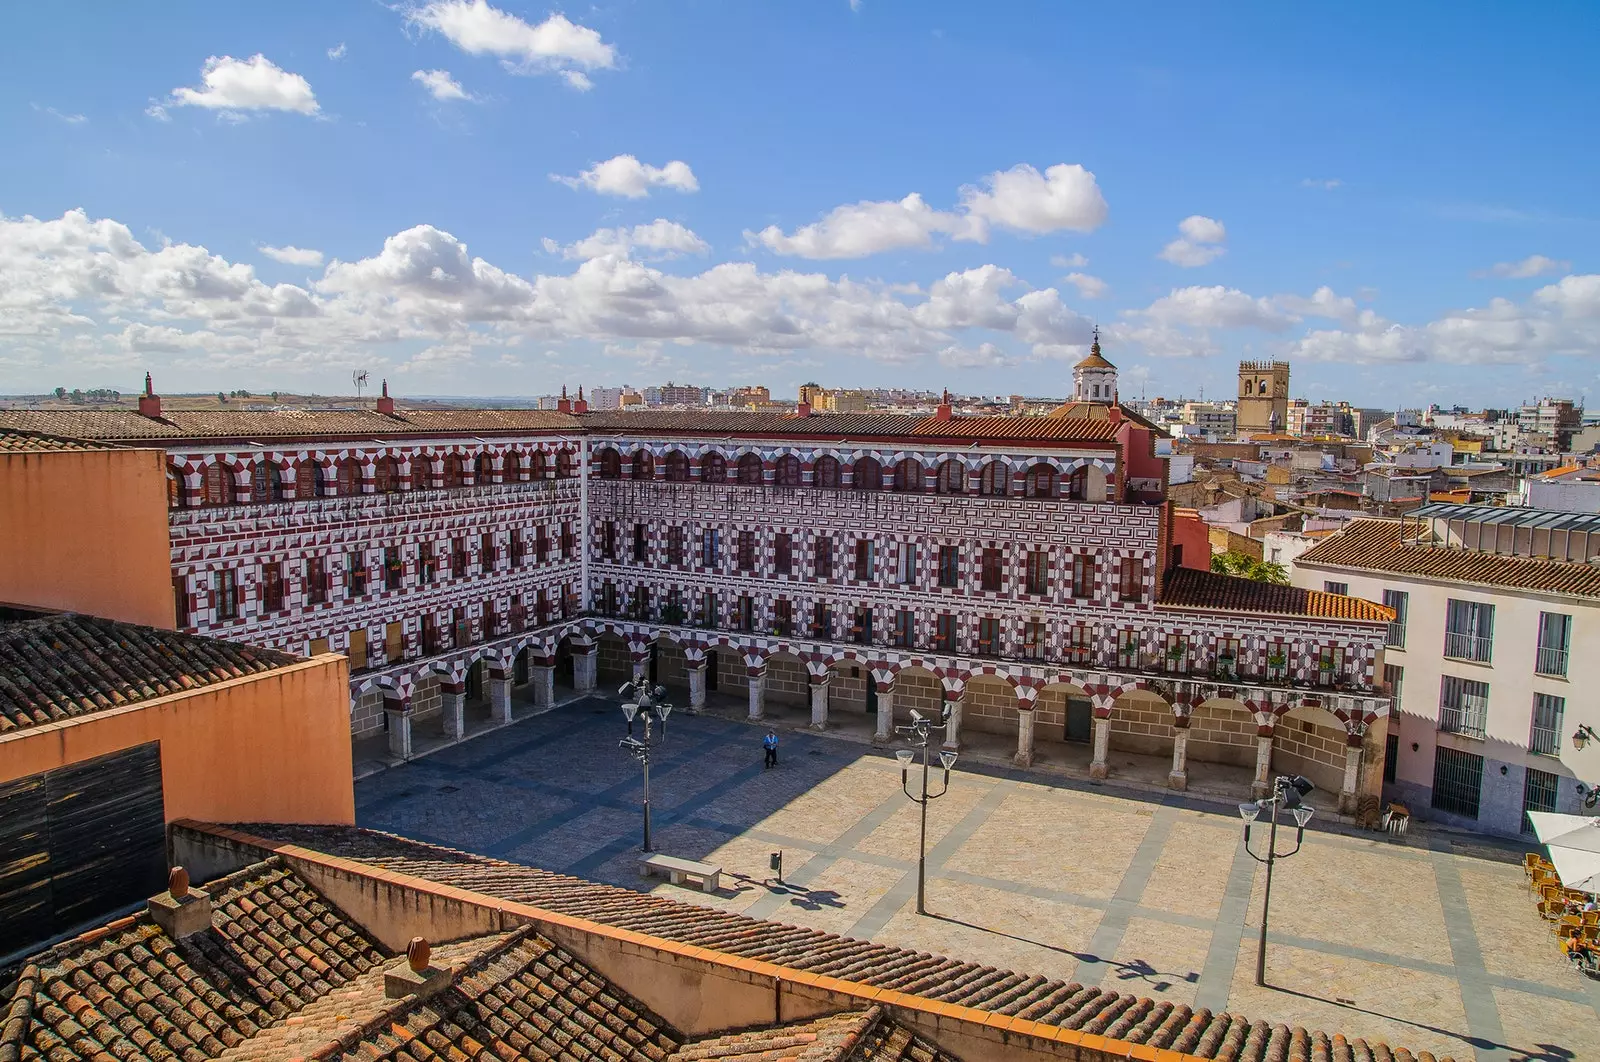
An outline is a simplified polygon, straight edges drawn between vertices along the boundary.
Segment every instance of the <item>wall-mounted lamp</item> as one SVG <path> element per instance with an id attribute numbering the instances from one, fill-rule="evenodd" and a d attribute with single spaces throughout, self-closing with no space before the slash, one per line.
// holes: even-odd
<path id="1" fill-rule="evenodd" d="M 1572 739 L 1574 747 L 1579 751 L 1583 750 L 1589 741 L 1600 737 L 1594 729 L 1586 724 L 1580 724 L 1578 728 L 1573 735 Z"/>

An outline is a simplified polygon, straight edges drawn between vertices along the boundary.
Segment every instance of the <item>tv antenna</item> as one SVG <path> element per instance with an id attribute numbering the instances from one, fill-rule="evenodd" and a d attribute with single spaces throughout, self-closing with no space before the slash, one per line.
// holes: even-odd
<path id="1" fill-rule="evenodd" d="M 351 377 L 352 383 L 355 388 L 358 401 L 359 402 L 364 388 L 369 382 L 369 371 L 361 370 L 352 371 Z"/>

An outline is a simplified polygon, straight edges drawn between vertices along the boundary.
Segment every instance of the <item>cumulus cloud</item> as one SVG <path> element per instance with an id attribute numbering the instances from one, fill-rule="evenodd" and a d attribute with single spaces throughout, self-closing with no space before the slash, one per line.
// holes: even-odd
<path id="1" fill-rule="evenodd" d="M 1203 266 L 1225 253 L 1226 229 L 1220 221 L 1200 215 L 1191 215 L 1179 223 L 1179 237 L 1166 245 L 1159 254 L 1159 258 L 1185 268 Z"/>
<path id="2" fill-rule="evenodd" d="M 284 264 L 302 267 L 317 267 L 323 265 L 324 257 L 321 251 L 313 249 L 304 249 L 292 246 L 275 247 L 271 246 L 263 246 L 259 249 L 267 257 Z"/>
<path id="3" fill-rule="evenodd" d="M 1048 167 L 1042 176 L 1032 165 L 1020 164 L 1009 170 L 994 173 L 983 179 L 980 187 L 969 187 L 962 190 L 962 205 L 967 212 L 994 224 L 1021 232 L 1039 234 L 1062 230 L 1092 231 L 1105 221 L 1108 209 L 1093 173 L 1078 164 L 1058 164 Z"/>
<path id="4" fill-rule="evenodd" d="M 1054 267 L 1060 269 L 1076 269 L 1086 267 L 1089 263 L 1088 258 L 1081 253 L 1076 252 L 1070 255 L 1052 255 L 1049 263 Z"/>
<path id="5" fill-rule="evenodd" d="M 814 259 L 856 258 L 891 250 L 932 247 L 934 234 L 947 234 L 958 240 L 981 240 L 985 236 L 983 225 L 961 215 L 933 210 L 914 192 L 898 202 L 865 201 L 836 208 L 818 222 L 801 227 L 788 236 L 777 226 L 769 226 L 757 234 L 746 229 L 745 240 L 761 245 L 778 254 Z"/>
<path id="6" fill-rule="evenodd" d="M 566 246 L 548 238 L 543 241 L 543 247 L 548 252 L 561 255 L 567 259 L 586 260 L 609 254 L 627 256 L 637 250 L 645 252 L 641 257 L 671 258 L 683 254 L 705 254 L 711 247 L 692 231 L 679 223 L 663 219 L 657 219 L 647 224 L 600 229 L 588 237 Z"/>
<path id="7" fill-rule="evenodd" d="M 452 78 L 448 71 L 441 69 L 417 70 L 411 75 L 411 79 L 421 84 L 435 100 L 446 102 L 450 101 L 471 100 L 472 96 L 466 92 L 460 83 Z"/>
<path id="8" fill-rule="evenodd" d="M 990 342 L 984 342 L 974 348 L 952 345 L 938 352 L 937 359 L 941 366 L 956 369 L 981 368 L 1007 368 L 1014 367 L 1020 363 L 1019 359 L 1008 355 L 995 344 Z"/>
<path id="9" fill-rule="evenodd" d="M 1474 274 L 1479 277 L 1488 276 L 1517 279 L 1525 279 L 1561 273 L 1571 268 L 1571 262 L 1566 260 L 1556 260 L 1543 255 L 1535 254 L 1519 261 L 1497 263 L 1488 270 Z"/>
<path id="10" fill-rule="evenodd" d="M 166 100 L 151 109 L 163 118 L 166 106 L 195 106 L 236 115 L 251 111 L 282 111 L 311 115 L 319 113 L 320 107 L 308 82 L 303 76 L 283 70 L 259 53 L 246 60 L 225 56 L 214 56 L 207 59 L 202 69 L 201 86 L 175 88 Z"/>
<path id="11" fill-rule="evenodd" d="M 574 178 L 553 174 L 550 179 L 573 188 L 586 188 L 599 194 L 631 198 L 647 197 L 653 187 L 667 188 L 686 193 L 699 191 L 698 181 L 687 163 L 677 160 L 670 161 L 660 168 L 642 162 L 631 154 L 622 154 L 596 164 Z"/>
<path id="12" fill-rule="evenodd" d="M 596 31 L 573 22 L 560 13 L 552 14 L 535 26 L 482 0 L 434 0 L 405 12 L 408 23 L 426 31 L 437 32 L 466 54 L 497 56 L 508 71 L 521 74 L 560 73 L 573 88 L 588 89 L 592 83 L 581 72 L 615 68 L 616 50 Z"/>
<path id="13" fill-rule="evenodd" d="M 337 61 L 345 57 L 347 53 L 347 46 L 343 41 L 337 45 L 326 50 L 326 54 L 329 60 Z"/>
<path id="14" fill-rule="evenodd" d="M 1102 297 L 1109 289 L 1109 285 L 1101 278 L 1080 272 L 1071 272 L 1062 279 L 1076 288 L 1080 297 L 1090 299 Z"/>

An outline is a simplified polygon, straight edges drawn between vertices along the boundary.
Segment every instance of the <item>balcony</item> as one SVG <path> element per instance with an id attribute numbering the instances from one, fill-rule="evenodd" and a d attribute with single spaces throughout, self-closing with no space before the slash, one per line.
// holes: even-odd
<path id="1" fill-rule="evenodd" d="M 1404 649 L 1406 636 L 1406 623 L 1402 621 L 1389 623 L 1386 632 L 1385 643 L 1388 648 Z"/>
<path id="2" fill-rule="evenodd" d="M 1492 638 L 1465 633 L 1447 632 L 1445 638 L 1444 656 L 1448 658 L 1477 662 L 1488 663 L 1492 660 Z"/>
<path id="3" fill-rule="evenodd" d="M 1441 705 L 1438 723 L 1438 728 L 1441 732 L 1457 734 L 1462 736 L 1482 739 L 1485 735 L 1486 703 L 1468 702 L 1458 705 Z"/>
<path id="4" fill-rule="evenodd" d="M 1536 657 L 1535 674 L 1552 677 L 1565 678 L 1568 673 L 1568 650 L 1564 649 L 1541 646 L 1537 649 Z"/>

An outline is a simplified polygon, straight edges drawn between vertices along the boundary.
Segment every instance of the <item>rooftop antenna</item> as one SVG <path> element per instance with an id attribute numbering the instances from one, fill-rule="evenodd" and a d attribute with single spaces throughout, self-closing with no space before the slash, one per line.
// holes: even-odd
<path id="1" fill-rule="evenodd" d="M 356 391 L 358 402 L 360 401 L 363 389 L 369 383 L 369 373 L 365 370 L 357 370 L 352 372 L 351 379 Z"/>

